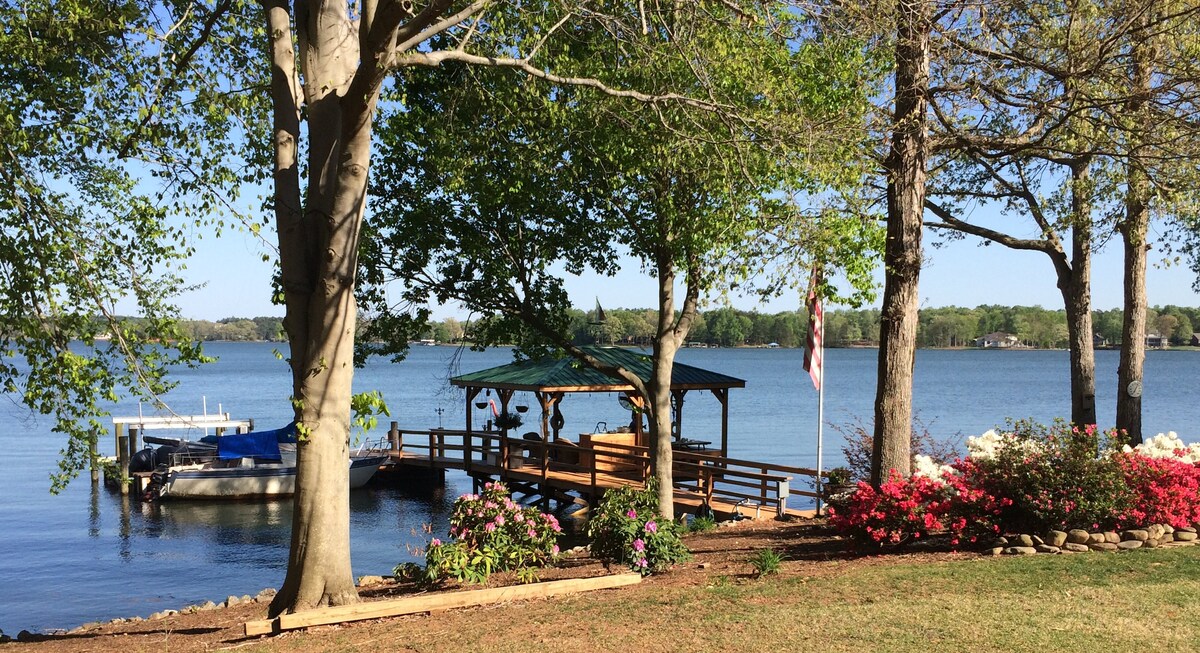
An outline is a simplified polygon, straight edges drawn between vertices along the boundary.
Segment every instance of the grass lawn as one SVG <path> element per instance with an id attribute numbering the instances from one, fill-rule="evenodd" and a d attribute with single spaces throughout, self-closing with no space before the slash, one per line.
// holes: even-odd
<path id="1" fill-rule="evenodd" d="M 1192 651 L 1200 640 L 1200 546 L 1122 554 L 1085 554 L 1052 556 L 942 559 L 918 555 L 900 563 L 892 559 L 820 563 L 818 575 L 804 575 L 812 563 L 786 563 L 780 575 L 757 580 L 712 574 L 702 586 L 683 586 L 650 581 L 638 587 L 526 604 L 385 621 L 334 632 L 312 632 L 287 644 L 280 640 L 264 646 L 263 650 L 362 650 L 383 641 L 394 642 L 401 651 L 714 651 L 928 652 L 1125 650 Z"/>
<path id="2" fill-rule="evenodd" d="M 260 639 L 241 639 L 241 623 L 262 617 L 266 606 L 249 606 L 114 627 L 86 633 L 0 647 L 5 652 L 70 653 L 75 651 L 176 652 L 225 650 L 254 651 L 590 652 L 599 651 L 638 652 L 909 652 L 1194 651 L 1200 641 L 1200 546 L 1099 554 L 984 557 L 974 554 L 923 553 L 867 557 L 848 556 L 825 537 L 804 550 L 791 532 L 771 531 L 729 537 L 724 532 L 690 541 L 697 560 L 627 588 L 541 600 L 316 628 Z M 753 579 L 748 559 L 767 546 L 786 553 L 779 575 Z"/>

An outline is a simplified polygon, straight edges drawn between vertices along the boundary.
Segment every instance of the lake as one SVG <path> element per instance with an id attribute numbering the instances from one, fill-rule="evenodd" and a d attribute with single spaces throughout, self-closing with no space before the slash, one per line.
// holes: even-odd
<path id="1" fill-rule="evenodd" d="M 6 467 L 0 481 L 0 583 L 0 627 L 7 632 L 69 628 L 88 622 L 152 613 L 279 586 L 285 573 L 291 516 L 290 502 L 143 504 L 91 485 L 85 474 L 60 495 L 49 495 L 49 477 L 63 443 L 42 417 L 30 415 L 12 396 L 0 404 L 0 444 Z M 916 411 L 937 437 L 977 434 L 1014 416 L 1046 421 L 1069 414 L 1066 351 L 919 351 L 914 391 Z M 817 395 L 802 367 L 802 351 L 779 349 L 684 349 L 678 360 L 747 380 L 747 388 L 730 390 L 731 456 L 798 466 L 815 465 Z M 259 429 L 281 426 L 290 420 L 288 371 L 273 354 L 274 345 L 259 343 L 212 343 L 205 351 L 220 358 L 216 364 L 177 373 L 180 385 L 168 398 L 178 414 L 200 413 L 204 397 L 211 413 L 220 408 L 240 418 L 253 417 Z M 454 498 L 471 487 L 468 477 L 451 471 L 444 488 L 424 493 L 376 486 L 351 493 L 352 556 L 355 575 L 386 574 L 399 562 L 413 560 L 410 548 L 424 545 L 426 523 L 443 535 Z M 461 351 L 448 347 L 415 347 L 408 360 L 398 366 L 378 359 L 356 373 L 355 390 L 382 390 L 396 422 L 408 428 L 464 427 L 464 398 L 446 384 L 449 376 L 511 362 L 509 350 Z M 1148 434 L 1174 429 L 1188 442 L 1200 441 L 1200 407 L 1192 384 L 1200 367 L 1200 351 L 1150 351 L 1146 363 L 1144 422 Z M 838 349 L 826 351 L 826 424 L 843 424 L 872 417 L 877 353 L 874 349 Z M 612 394 L 570 395 L 563 403 L 567 434 L 593 430 L 600 420 L 614 427 L 625 417 Z M 688 393 L 684 417 L 686 437 L 717 440 L 721 407 L 711 395 Z M 1118 351 L 1098 351 L 1098 411 L 1102 427 L 1114 422 Z M 840 435 L 826 428 L 826 468 L 837 463 Z M 115 415 L 138 415 L 136 402 L 113 406 Z M 112 434 L 101 439 L 101 454 L 112 454 Z M 517 403 L 537 404 L 519 392 Z M 372 438 L 384 434 L 386 418 Z"/>

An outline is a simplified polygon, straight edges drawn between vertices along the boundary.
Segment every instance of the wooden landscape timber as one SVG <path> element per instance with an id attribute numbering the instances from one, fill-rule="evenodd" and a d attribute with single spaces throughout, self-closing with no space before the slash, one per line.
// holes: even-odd
<path id="1" fill-rule="evenodd" d="M 606 576 L 552 581 L 531 584 L 414 596 L 382 601 L 372 601 L 286 614 L 273 619 L 245 622 L 244 632 L 247 637 L 265 635 L 314 626 L 326 625 L 467 607 L 549 597 L 603 589 L 610 589 L 641 583 L 642 577 L 634 572 Z"/>

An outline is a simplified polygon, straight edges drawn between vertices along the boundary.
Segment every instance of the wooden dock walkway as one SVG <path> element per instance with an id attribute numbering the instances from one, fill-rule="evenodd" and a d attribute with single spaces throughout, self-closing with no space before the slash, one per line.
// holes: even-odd
<path id="1" fill-rule="evenodd" d="M 554 500 L 561 510 L 571 503 L 591 507 L 607 489 L 630 486 L 642 488 L 652 471 L 647 447 L 598 442 L 586 447 L 564 440 L 546 442 L 511 437 L 504 433 L 439 429 L 423 430 L 401 430 L 394 422 L 386 444 L 377 449 L 391 458 L 387 465 L 395 475 L 425 470 L 441 471 L 449 469 L 464 471 L 478 483 L 494 480 L 506 482 L 513 491 L 537 498 L 546 510 Z M 815 492 L 793 489 L 792 482 L 797 475 L 815 479 L 816 470 L 723 457 L 710 451 L 674 451 L 675 514 L 694 514 L 705 501 L 719 519 L 812 516 L 814 511 L 787 508 L 788 498 L 794 496 L 817 497 Z"/>

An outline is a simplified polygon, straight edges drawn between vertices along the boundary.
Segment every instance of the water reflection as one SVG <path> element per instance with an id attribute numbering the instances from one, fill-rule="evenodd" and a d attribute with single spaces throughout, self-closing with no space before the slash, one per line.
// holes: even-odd
<path id="1" fill-rule="evenodd" d="M 88 524 L 89 522 L 88 534 L 92 539 L 97 538 L 101 536 L 100 505 L 100 485 L 92 482 L 89 501 Z"/>

